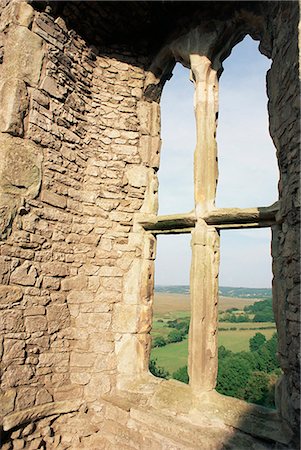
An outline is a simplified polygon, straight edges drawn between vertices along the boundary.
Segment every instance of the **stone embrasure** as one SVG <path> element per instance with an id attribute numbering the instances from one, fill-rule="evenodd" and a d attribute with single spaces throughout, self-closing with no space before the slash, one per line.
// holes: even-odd
<path id="1" fill-rule="evenodd" d="M 299 293 L 299 231 L 300 223 L 299 170 L 298 21 L 297 2 L 210 2 L 210 9 L 207 2 L 36 2 L 0 0 L 0 313 L 0 439 L 3 450 L 28 449 L 143 449 L 290 449 L 298 447 L 300 392 L 298 352 L 300 340 Z M 218 229 L 272 226 L 273 284 L 273 301 L 279 339 L 279 357 L 284 374 L 276 390 L 277 413 L 218 395 L 214 390 L 217 365 L 216 350 L 217 283 L 219 254 Z M 245 209 L 217 209 L 214 205 L 217 175 L 216 130 L 218 83 L 223 59 L 240 39 L 248 33 L 260 42 L 260 49 L 273 60 L 267 78 L 271 135 L 276 146 L 280 173 L 279 201 L 270 207 Z M 191 282 L 193 313 L 191 325 L 189 358 L 190 386 L 154 378 L 148 372 L 157 233 L 193 233 Z M 187 214 L 158 216 L 158 170 L 160 163 L 160 98 L 164 84 L 171 75 L 176 60 L 190 68 L 194 84 L 197 143 L 195 151 L 195 209 Z"/>

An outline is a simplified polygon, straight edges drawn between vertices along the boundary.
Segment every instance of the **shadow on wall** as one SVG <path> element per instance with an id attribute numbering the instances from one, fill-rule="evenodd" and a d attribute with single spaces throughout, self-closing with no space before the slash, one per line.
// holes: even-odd
<path id="1" fill-rule="evenodd" d="M 138 67 L 149 67 L 149 63 L 160 49 L 163 43 L 170 42 L 179 36 L 185 34 L 193 28 L 199 25 L 201 21 L 214 19 L 229 20 L 233 19 L 238 2 L 229 2 L 226 8 L 221 8 L 220 1 L 203 1 L 199 2 L 191 1 L 168 2 L 164 1 L 116 1 L 112 2 L 102 1 L 34 1 L 33 6 L 40 11 L 50 15 L 56 19 L 65 21 L 66 29 L 81 36 L 96 54 L 101 55 L 114 52 L 114 56 L 117 60 L 130 62 Z M 253 12 L 260 8 L 256 2 L 250 2 L 251 6 L 243 2 L 245 8 L 250 8 Z"/>
<path id="2" fill-rule="evenodd" d="M 233 435 L 224 442 L 221 450 L 244 450 L 248 449 L 261 450 L 267 450 L 271 449 L 276 450 L 300 450 L 300 443 L 298 435 L 298 431 L 294 436 L 298 436 L 296 440 L 293 436 L 291 429 L 280 421 L 277 411 L 249 404 L 250 408 L 247 413 L 242 413 L 240 421 L 238 426 L 241 431 L 237 429 L 233 429 Z"/>

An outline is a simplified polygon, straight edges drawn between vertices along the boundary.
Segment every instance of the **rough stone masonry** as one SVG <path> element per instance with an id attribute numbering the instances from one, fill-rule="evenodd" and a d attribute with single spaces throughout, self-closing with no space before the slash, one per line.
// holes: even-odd
<path id="1" fill-rule="evenodd" d="M 2 450 L 31 449 L 119 449 L 202 449 L 299 449 L 300 369 L 298 357 L 300 341 L 299 288 L 300 278 L 299 255 L 300 210 L 298 21 L 299 6 L 297 1 L 178 2 L 32 1 L 0 0 L 0 37 L 0 331 L 1 378 L 0 395 L 0 437 Z M 148 371 L 152 313 L 154 261 L 156 250 L 155 223 L 173 229 L 197 223 L 193 240 L 197 248 L 192 267 L 192 286 L 216 296 L 218 265 L 218 237 L 215 230 L 217 215 L 221 223 L 247 223 L 251 226 L 266 226 L 267 219 L 272 228 L 273 298 L 279 341 L 278 351 L 283 374 L 276 393 L 277 412 L 217 394 L 214 390 L 216 367 L 215 342 L 207 336 L 216 325 L 215 313 L 204 308 L 205 326 L 199 329 L 195 315 L 192 323 L 190 355 L 190 368 L 194 381 L 191 386 L 155 378 Z M 246 34 L 259 41 L 261 52 L 273 61 L 267 76 L 269 127 L 276 148 L 280 173 L 279 199 L 274 209 L 237 212 L 229 210 L 214 212 L 214 198 L 217 173 L 214 135 L 217 107 L 215 92 L 223 61 Z M 196 215 L 163 220 L 157 217 L 157 172 L 160 160 L 160 94 L 177 61 L 192 68 L 200 105 L 204 95 L 206 110 L 196 109 L 200 144 L 196 151 L 196 183 L 202 187 L 196 192 Z M 210 277 L 199 286 L 200 260 L 210 266 Z M 209 163 L 205 185 L 199 178 L 199 171 Z M 195 349 L 199 338 L 204 343 L 200 354 Z M 208 359 L 207 346 L 212 350 Z"/>

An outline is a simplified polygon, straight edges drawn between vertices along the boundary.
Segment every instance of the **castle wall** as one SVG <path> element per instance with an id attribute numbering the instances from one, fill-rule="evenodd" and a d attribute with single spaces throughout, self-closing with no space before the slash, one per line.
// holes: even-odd
<path id="1" fill-rule="evenodd" d="M 0 81 L 1 114 L 0 119 L 0 234 L 0 294 L 1 416 L 3 449 L 78 449 L 107 448 L 138 449 L 239 448 L 275 448 L 276 443 L 249 432 L 253 412 L 241 403 L 237 407 L 236 428 L 226 414 L 234 405 L 225 401 L 220 421 L 213 427 L 214 415 L 200 416 L 193 410 L 190 392 L 176 381 L 166 385 L 147 374 L 150 339 L 153 273 L 155 239 L 143 231 L 139 221 L 157 213 L 157 170 L 159 166 L 160 136 L 160 114 L 157 97 L 144 96 L 144 91 L 153 75 L 148 71 L 153 57 L 146 48 L 144 52 L 122 45 L 92 44 L 71 27 L 67 19 L 80 20 L 76 3 L 69 2 L 68 17 L 21 2 L 1 2 Z M 268 76 L 268 89 L 271 133 L 277 148 L 281 175 L 279 187 L 281 206 L 273 232 L 274 306 L 279 335 L 279 349 L 285 376 L 278 390 L 279 408 L 286 423 L 298 429 L 298 397 L 299 383 L 297 361 L 300 328 L 297 303 L 299 218 L 298 213 L 298 112 L 296 7 L 292 4 L 272 6 L 265 18 L 267 25 L 264 39 L 274 61 Z M 293 438 L 290 429 L 284 442 L 279 436 L 278 448 L 288 448 L 288 441 Z M 245 410 L 246 424 L 237 425 Z M 216 411 L 218 399 L 209 403 Z"/>
<path id="2" fill-rule="evenodd" d="M 300 362 L 298 358 L 300 342 L 300 313 L 299 309 L 300 293 L 300 155 L 300 99 L 298 52 L 298 17 L 295 11 L 297 5 L 292 3 L 288 8 L 283 5 L 277 5 L 270 15 L 269 30 L 273 38 L 272 65 L 267 77 L 267 89 L 269 100 L 270 132 L 276 148 L 280 174 L 279 188 L 280 210 L 277 216 L 277 225 L 272 228 L 273 238 L 272 245 L 273 267 L 274 278 L 273 283 L 273 306 L 278 332 L 278 349 L 281 366 L 284 372 L 284 376 L 277 389 L 276 400 L 283 415 L 289 423 L 294 424 L 298 436 L 299 429 L 298 423 L 300 414 Z"/>

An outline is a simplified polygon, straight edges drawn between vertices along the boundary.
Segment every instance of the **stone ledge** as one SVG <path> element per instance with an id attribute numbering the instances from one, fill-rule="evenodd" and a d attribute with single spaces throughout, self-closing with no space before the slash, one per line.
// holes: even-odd
<path id="1" fill-rule="evenodd" d="M 162 434 L 164 427 L 164 420 L 168 422 L 165 429 L 176 428 L 180 419 L 181 427 L 194 428 L 196 433 L 202 432 L 209 433 L 210 428 L 213 439 L 213 430 L 218 429 L 224 436 L 229 435 L 231 439 L 235 437 L 245 444 L 244 448 L 248 448 L 252 439 L 271 442 L 271 448 L 280 444 L 287 448 L 292 438 L 292 432 L 288 425 L 281 420 L 277 411 L 253 404 L 248 403 L 238 399 L 222 395 L 214 391 L 200 393 L 196 396 L 192 391 L 190 386 L 175 380 L 159 380 L 151 375 L 142 374 L 141 379 L 129 380 L 128 385 L 124 384 L 121 391 L 116 394 L 119 405 L 122 397 L 129 408 L 128 402 L 132 402 L 130 410 L 131 414 L 135 420 L 146 421 L 151 427 L 151 417 L 158 416 L 154 421 L 154 427 L 158 428 L 156 424 L 162 422 Z M 114 404 L 114 400 L 108 395 L 105 400 Z M 139 410 L 143 404 L 143 413 Z M 232 437 L 230 431 L 234 429 Z M 172 427 L 169 422 L 174 423 Z"/>
<path id="2" fill-rule="evenodd" d="M 6 415 L 3 419 L 3 430 L 6 431 L 32 421 L 39 420 L 45 417 L 58 414 L 64 414 L 76 411 L 81 407 L 82 401 L 79 400 L 75 401 L 67 401 L 53 402 L 44 404 Z"/>

